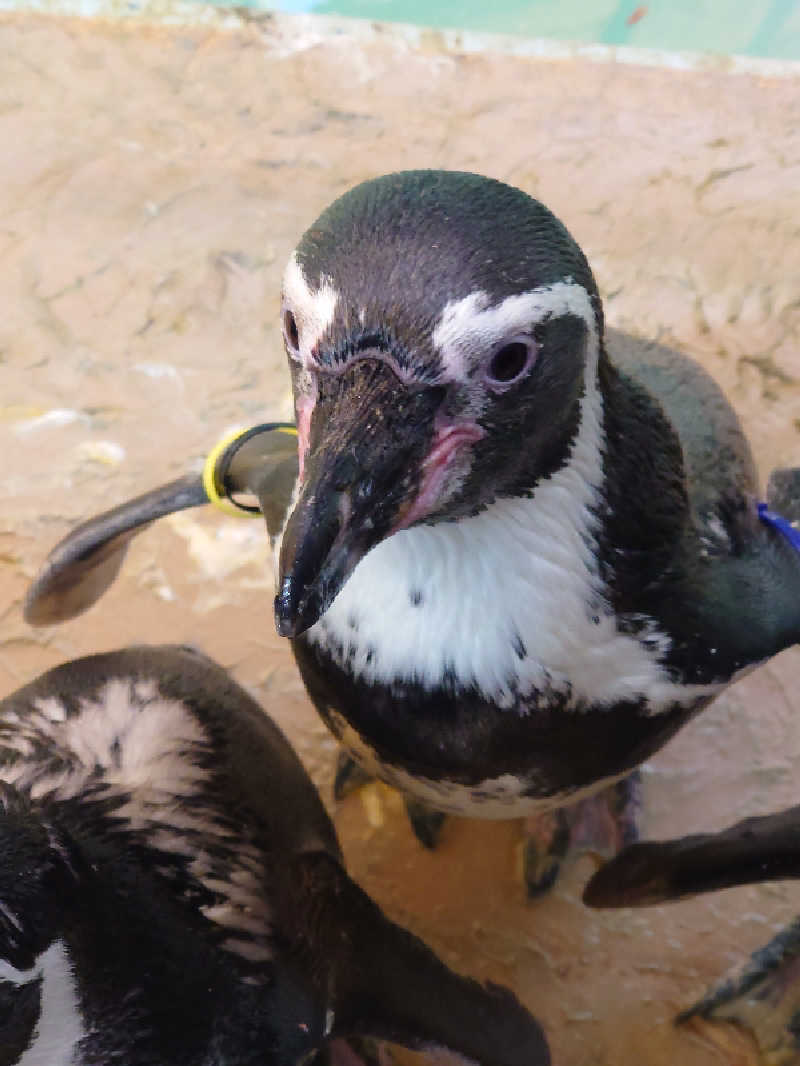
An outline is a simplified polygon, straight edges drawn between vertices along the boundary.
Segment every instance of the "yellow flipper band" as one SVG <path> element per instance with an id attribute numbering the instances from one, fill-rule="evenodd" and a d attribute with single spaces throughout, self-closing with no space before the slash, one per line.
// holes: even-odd
<path id="1" fill-rule="evenodd" d="M 248 429 L 238 429 L 220 439 L 209 453 L 205 461 L 202 474 L 203 487 L 211 504 L 226 514 L 240 516 L 248 513 L 240 510 L 229 500 L 218 493 L 216 482 L 216 467 L 221 456 L 235 440 L 247 433 Z"/>
<path id="2" fill-rule="evenodd" d="M 225 496 L 220 495 L 217 486 L 217 467 L 220 460 L 228 451 L 235 441 L 254 432 L 254 427 L 247 427 L 231 432 L 220 439 L 210 451 L 205 461 L 202 473 L 202 481 L 204 490 L 210 503 L 225 514 L 241 517 L 261 517 L 260 511 L 247 509 L 238 506 Z M 297 429 L 289 426 L 276 426 L 269 432 L 279 432 L 297 437 Z"/>

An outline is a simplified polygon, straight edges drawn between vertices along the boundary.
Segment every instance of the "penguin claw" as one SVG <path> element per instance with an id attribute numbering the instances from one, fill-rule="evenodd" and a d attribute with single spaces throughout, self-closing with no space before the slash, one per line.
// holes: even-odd
<path id="1" fill-rule="evenodd" d="M 337 755 L 333 787 L 333 795 L 336 802 L 340 802 L 356 791 L 375 780 L 375 777 L 362 768 L 345 749 L 340 749 Z"/>
<path id="2" fill-rule="evenodd" d="M 800 1060 L 800 917 L 708 992 L 699 1002 L 678 1016 L 677 1024 L 692 1026 L 696 1033 L 701 1028 L 703 1037 L 717 1046 L 726 1041 L 728 1027 L 719 1023 L 732 1023 L 739 1030 L 745 1030 L 754 1040 L 758 1050 L 757 1062 L 763 1066 L 797 1066 Z"/>
<path id="3" fill-rule="evenodd" d="M 526 837 L 523 853 L 523 877 L 529 899 L 533 899 L 547 892 L 556 881 L 564 858 L 568 855 L 590 854 L 605 861 L 638 839 L 637 816 L 641 807 L 641 775 L 637 769 L 624 779 L 575 804 L 526 819 Z"/>
<path id="4" fill-rule="evenodd" d="M 718 1022 L 697 1016 L 686 1022 L 683 1028 L 688 1032 L 700 1043 L 713 1052 L 715 1061 L 720 1060 L 728 1066 L 766 1066 L 755 1039 L 751 1033 L 740 1026 L 730 1022 Z"/>
<path id="5" fill-rule="evenodd" d="M 433 850 L 437 847 L 443 826 L 446 820 L 447 816 L 444 812 L 438 811 L 417 800 L 410 797 L 405 797 L 405 808 L 412 829 L 419 842 L 428 850 Z"/>

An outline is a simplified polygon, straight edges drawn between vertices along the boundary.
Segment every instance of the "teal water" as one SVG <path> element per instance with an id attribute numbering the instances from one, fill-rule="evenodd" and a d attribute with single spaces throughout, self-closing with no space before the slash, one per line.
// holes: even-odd
<path id="1" fill-rule="evenodd" d="M 279 0 L 274 5 L 281 11 L 344 15 L 374 20 L 409 23 L 441 29 L 450 28 L 607 45 L 626 45 L 675 51 L 693 51 L 800 60 L 800 0 L 655 0 L 641 4 L 634 0 L 478 0 Z"/>

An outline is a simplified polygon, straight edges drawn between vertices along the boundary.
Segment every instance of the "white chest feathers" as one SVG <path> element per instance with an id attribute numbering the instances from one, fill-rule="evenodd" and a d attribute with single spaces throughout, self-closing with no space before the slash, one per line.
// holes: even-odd
<path id="1" fill-rule="evenodd" d="M 599 396 L 590 394 L 584 397 L 581 424 L 569 461 L 554 476 L 540 484 L 531 498 L 501 499 L 474 518 L 405 530 L 383 541 L 362 560 L 323 618 L 309 631 L 308 638 L 359 679 L 381 683 L 415 682 L 430 690 L 444 683 L 477 689 L 496 704 L 534 712 L 534 694 L 564 694 L 572 708 L 644 699 L 651 714 L 711 691 L 672 682 L 662 664 L 670 640 L 652 624 L 645 626 L 647 642 L 619 631 L 616 618 L 606 601 L 596 562 L 596 505 L 600 497 L 602 428 Z"/>

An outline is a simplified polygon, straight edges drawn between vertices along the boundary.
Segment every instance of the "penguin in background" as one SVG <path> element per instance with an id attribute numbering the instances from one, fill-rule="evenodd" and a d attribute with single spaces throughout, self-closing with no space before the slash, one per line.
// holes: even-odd
<path id="1" fill-rule="evenodd" d="M 334 829 L 308 776 L 278 728 L 224 670 L 193 649 L 174 647 L 134 647 L 66 662 L 0 702 L 0 1065 L 8 1066 L 275 1066 L 363 1066 L 377 1062 L 365 1037 L 421 1049 L 449 1049 L 466 1060 L 494 1066 L 545 1066 L 551 1061 L 541 1028 L 509 991 L 455 975 L 419 940 L 389 921 L 345 873 Z"/>
<path id="2" fill-rule="evenodd" d="M 800 639 L 800 557 L 778 509 L 800 518 L 797 470 L 779 471 L 771 478 L 767 510 L 760 506 L 753 460 L 738 419 L 711 377 L 676 350 L 605 327 L 600 296 L 583 252 L 550 210 L 518 189 L 472 173 L 412 170 L 364 182 L 335 201 L 306 232 L 288 266 L 283 284 L 282 327 L 294 389 L 298 448 L 292 458 L 252 455 L 235 487 L 248 486 L 261 503 L 278 561 L 276 624 L 291 646 L 311 698 L 346 752 L 338 778 L 340 794 L 352 780 L 374 775 L 404 792 L 418 837 L 433 847 L 446 813 L 493 818 L 530 817 L 525 879 L 532 895 L 549 886 L 570 843 L 607 856 L 635 838 L 637 790 L 633 771 L 738 676 Z M 78 611 L 100 596 L 120 565 L 126 537 L 174 505 L 156 493 L 85 524 L 56 549 L 28 599 L 29 620 L 56 621 L 71 582 Z M 197 484 L 175 507 L 207 502 L 210 493 Z M 230 491 L 223 471 L 215 491 Z"/>
<path id="3" fill-rule="evenodd" d="M 777 813 L 748 818 L 720 832 L 690 835 L 672 840 L 640 842 L 630 846 L 599 870 L 586 885 L 583 897 L 587 905 L 598 908 L 640 907 L 682 900 L 736 886 L 800 879 L 800 806 Z M 765 1061 L 779 1063 L 800 1063 L 800 916 L 713 987 L 701 1000 L 678 1016 L 678 1023 L 732 1022 L 751 1032 Z"/>

